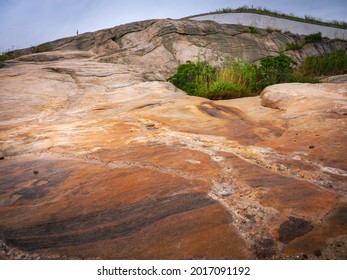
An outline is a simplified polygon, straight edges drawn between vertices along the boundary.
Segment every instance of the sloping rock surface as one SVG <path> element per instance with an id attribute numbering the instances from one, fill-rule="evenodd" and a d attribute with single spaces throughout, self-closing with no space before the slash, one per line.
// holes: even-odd
<path id="1" fill-rule="evenodd" d="M 263 29 L 258 29 L 256 34 L 249 33 L 248 27 L 228 24 L 219 24 L 213 21 L 201 21 L 164 19 L 166 20 L 150 20 L 126 24 L 112 28 L 83 34 L 46 43 L 39 46 L 11 52 L 10 56 L 14 58 L 21 56 L 20 61 L 42 61 L 63 59 L 59 54 L 36 53 L 40 51 L 70 51 L 69 59 L 76 55 L 81 56 L 92 55 L 100 62 L 107 62 L 145 66 L 163 74 L 167 76 L 175 72 L 179 64 L 189 61 L 196 61 L 199 56 L 201 60 L 206 60 L 216 65 L 222 65 L 226 60 L 235 59 L 242 59 L 256 62 L 267 56 L 273 56 L 286 49 L 288 43 L 300 42 L 305 37 L 289 33 L 269 32 Z M 325 39 L 321 42 L 306 44 L 303 48 L 295 51 L 291 50 L 284 53 L 293 57 L 300 63 L 308 56 L 323 55 L 339 49 L 347 49 L 347 42 L 342 40 L 333 40 Z M 78 54 L 73 51 L 84 51 L 90 53 Z"/>
<path id="2" fill-rule="evenodd" d="M 158 48 L 138 56 L 133 54 L 145 49 L 146 44 L 138 33 L 153 29 L 152 41 L 156 41 L 160 31 L 173 36 L 185 36 L 187 46 L 190 41 L 213 36 L 238 37 L 226 26 L 206 31 L 207 23 L 196 23 L 199 28 L 192 30 L 182 23 L 166 20 L 156 29 L 157 21 L 139 22 L 136 34 L 125 27 L 84 35 L 69 42 L 56 42 L 63 50 L 22 56 L 7 64 L 0 71 L 0 227 L 2 258 L 173 259 L 231 259 L 296 258 L 304 255 L 313 258 L 346 259 L 347 215 L 347 177 L 346 144 L 347 84 L 285 84 L 269 87 L 258 97 L 213 102 L 206 99 L 188 96 L 165 81 L 165 69 L 166 58 Z M 115 63 L 102 62 L 108 57 L 105 50 L 107 44 L 121 46 L 118 53 L 112 54 Z M 104 41 L 105 45 L 97 47 L 92 39 Z M 186 45 L 181 52 L 182 56 L 190 52 Z M 178 60 L 176 55 L 171 61 L 176 65 Z M 164 42 L 159 42 L 159 48 L 164 48 Z M 77 45 L 87 50 L 77 51 Z"/>

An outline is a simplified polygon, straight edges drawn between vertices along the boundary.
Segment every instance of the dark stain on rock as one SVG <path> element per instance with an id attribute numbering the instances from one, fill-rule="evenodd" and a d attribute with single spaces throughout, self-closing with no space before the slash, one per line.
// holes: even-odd
<path id="1" fill-rule="evenodd" d="M 27 228 L 5 231 L 4 236 L 7 243 L 25 250 L 32 250 L 48 248 L 56 248 L 68 246 L 74 246 L 104 240 L 116 239 L 131 235 L 157 222 L 170 216 L 201 208 L 217 202 L 207 197 L 202 193 L 197 194 L 183 194 L 157 199 L 150 201 L 137 203 L 126 207 L 77 217 L 64 221 L 54 222 Z"/>
<path id="2" fill-rule="evenodd" d="M 340 207 L 337 211 L 336 216 L 337 218 L 337 222 L 341 225 L 347 225 L 347 207 Z"/>
<path id="3" fill-rule="evenodd" d="M 218 105 L 212 102 L 204 102 L 197 108 L 201 111 L 213 117 L 221 119 L 226 120 L 228 123 L 227 127 L 229 128 L 231 136 L 228 138 L 236 140 L 243 144 L 252 145 L 263 141 L 263 139 L 257 135 L 254 131 L 255 128 L 260 127 L 267 129 L 270 133 L 276 137 L 279 137 L 283 134 L 284 130 L 274 126 L 272 124 L 265 122 L 255 122 L 250 119 L 247 115 L 238 108 L 220 105 Z"/>
<path id="4" fill-rule="evenodd" d="M 7 191 L 11 191 L 11 189 L 15 189 L 15 186 L 29 180 L 34 178 L 37 179 L 39 175 L 37 174 L 45 174 L 45 178 L 40 178 L 48 181 L 46 187 L 54 187 L 58 186 L 68 178 L 73 172 L 73 166 L 66 167 L 62 161 L 61 163 L 51 160 L 30 160 L 22 162 L 12 161 L 8 160 L 6 164 L 0 166 L 4 174 L 10 174 L 10 176 L 0 176 L 0 193 L 4 193 Z M 37 171 L 40 170 L 40 173 Z"/>
<path id="5" fill-rule="evenodd" d="M 254 246 L 252 246 L 256 256 L 259 259 L 264 259 L 272 257 L 277 252 L 276 247 L 276 245 L 273 239 L 269 238 L 264 238 L 266 239 L 256 240 L 253 245 Z"/>
<path id="6" fill-rule="evenodd" d="M 47 192 L 45 189 L 45 187 L 39 186 L 34 186 L 36 187 L 28 188 L 22 188 L 14 193 L 21 196 L 21 199 L 29 200 L 33 200 L 41 198 L 45 196 Z"/>
<path id="7" fill-rule="evenodd" d="M 294 217 L 289 217 L 289 219 L 281 224 L 279 230 L 278 229 L 279 235 L 279 240 L 283 243 L 287 244 L 296 238 L 301 236 L 309 232 L 313 229 L 313 227 L 310 222 L 307 221 L 303 219 Z"/>

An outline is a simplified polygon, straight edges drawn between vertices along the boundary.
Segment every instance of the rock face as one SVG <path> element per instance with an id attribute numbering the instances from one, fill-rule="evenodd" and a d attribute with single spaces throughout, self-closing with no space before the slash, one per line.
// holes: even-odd
<path id="1" fill-rule="evenodd" d="M 344 259 L 347 254 L 347 199 L 346 124 L 347 84 L 285 84 L 269 87 L 258 97 L 213 102 L 206 99 L 188 96 L 165 81 L 166 75 L 181 60 L 193 55 L 189 42 L 225 37 L 241 42 L 233 28 L 212 23 L 195 23 L 165 20 L 138 23 L 136 32 L 128 26 L 88 34 L 70 40 L 52 42 L 56 51 L 22 56 L 6 64 L 0 71 L 0 223 L 2 258 L 171 259 L 232 259 L 295 258 L 303 253 L 312 258 Z M 164 36 L 172 36 L 172 46 L 165 45 Z M 119 51 L 107 54 L 107 45 L 110 49 L 119 47 Z M 213 50 L 227 48 L 218 44 L 218 38 Z M 158 36 L 160 31 L 167 35 Z"/>
<path id="2" fill-rule="evenodd" d="M 39 53 L 34 55 L 24 56 L 41 50 L 56 51 L 88 51 L 100 62 L 109 62 L 142 66 L 146 64 L 146 68 L 153 68 L 152 71 L 159 72 L 167 76 L 175 72 L 179 64 L 189 61 L 196 61 L 199 55 L 201 60 L 206 60 L 216 65 L 222 65 L 226 60 L 241 58 L 255 63 L 266 56 L 275 56 L 280 51 L 286 49 L 287 44 L 303 40 L 299 35 L 285 34 L 278 32 L 269 32 L 259 28 L 257 34 L 247 33 L 248 28 L 240 25 L 220 24 L 212 21 L 168 20 L 149 20 L 127 24 L 91 33 L 87 33 L 42 44 L 36 48 L 31 48 L 10 52 L 11 57 L 23 56 L 19 60 L 26 61 L 41 61 L 62 59 L 56 54 Z M 300 63 L 306 56 L 323 55 L 338 49 L 347 49 L 347 42 L 343 41 L 324 39 L 322 43 L 307 44 L 301 50 L 284 52 L 294 58 Z"/>

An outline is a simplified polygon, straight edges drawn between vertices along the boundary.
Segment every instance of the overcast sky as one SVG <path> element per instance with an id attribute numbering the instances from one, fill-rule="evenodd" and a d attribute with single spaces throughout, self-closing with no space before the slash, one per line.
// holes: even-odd
<path id="1" fill-rule="evenodd" d="M 45 42 L 64 37 L 75 35 L 77 30 L 81 33 L 97 30 L 135 21 L 156 18 L 179 18 L 191 15 L 207 12 L 226 7 L 235 8 L 245 5 L 256 7 L 260 6 L 270 9 L 302 16 L 307 14 L 327 20 L 334 20 L 347 21 L 347 0 L 264 0 L 260 1 L 256 0 L 246 1 L 230 0 L 112 0 L 14 0 L 0 0 L 0 53 L 9 49 L 18 49 L 33 46 Z"/>

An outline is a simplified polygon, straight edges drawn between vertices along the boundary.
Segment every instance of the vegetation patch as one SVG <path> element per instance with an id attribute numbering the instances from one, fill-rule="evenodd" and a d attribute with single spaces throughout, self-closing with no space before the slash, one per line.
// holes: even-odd
<path id="1" fill-rule="evenodd" d="M 315 56 L 306 58 L 300 71 L 305 75 L 324 76 L 334 75 L 347 74 L 347 52 L 344 50 L 339 50 L 324 56 Z"/>
<path id="2" fill-rule="evenodd" d="M 190 95 L 199 96 L 211 99 L 230 99 L 258 95 L 266 86 L 279 83 L 294 82 L 319 82 L 309 76 L 303 76 L 300 72 L 294 71 L 295 61 L 281 52 L 277 57 L 267 57 L 261 60 L 259 67 L 247 61 L 238 60 L 228 61 L 222 68 L 216 68 L 205 62 L 201 62 L 199 58 L 198 63 L 188 62 L 179 66 L 177 73 L 167 79 L 179 88 L 185 91 Z"/>
<path id="3" fill-rule="evenodd" d="M 8 54 L 4 53 L 0 55 L 0 62 L 3 62 L 10 59 L 10 56 Z"/>
<path id="4" fill-rule="evenodd" d="M 304 39 L 305 44 L 312 43 L 318 43 L 322 41 L 322 39 L 321 32 L 317 32 L 319 33 L 309 34 L 311 35 L 306 35 Z"/>
<path id="5" fill-rule="evenodd" d="M 41 44 L 36 47 L 36 52 L 39 53 L 45 52 L 48 51 L 47 45 L 45 44 Z"/>
<path id="6" fill-rule="evenodd" d="M 288 43 L 286 46 L 286 50 L 298 50 L 305 46 L 306 44 L 313 43 L 317 43 L 322 42 L 323 38 L 322 37 L 321 32 L 317 32 L 319 33 L 310 34 L 305 36 L 303 41 L 302 42 Z"/>

